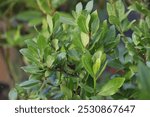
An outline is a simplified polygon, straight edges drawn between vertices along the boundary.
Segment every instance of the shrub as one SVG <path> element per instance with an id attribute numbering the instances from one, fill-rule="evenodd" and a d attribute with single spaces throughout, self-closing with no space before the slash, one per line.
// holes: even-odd
<path id="1" fill-rule="evenodd" d="M 47 14 L 46 18 L 43 21 L 42 30 L 38 32 L 38 35 L 32 39 L 26 40 L 27 47 L 20 50 L 29 65 L 22 67 L 24 71 L 30 74 L 30 76 L 28 80 L 20 84 L 16 85 L 16 88 L 11 90 L 9 94 L 11 99 L 146 99 L 150 98 L 148 93 L 150 88 L 149 69 L 150 66 L 149 61 L 150 58 L 149 53 L 149 41 L 150 35 L 149 31 L 150 27 L 150 12 L 145 4 L 141 4 L 140 2 L 135 2 L 126 9 L 124 3 L 120 0 L 110 0 L 107 4 L 108 19 L 101 21 L 99 19 L 98 12 L 93 10 L 93 1 L 88 2 L 85 7 L 81 3 L 77 3 L 75 11 L 72 11 L 72 15 L 59 12 L 56 12 L 51 15 Z M 134 12 L 138 12 L 141 17 L 141 19 L 129 21 L 128 16 Z M 133 33 L 127 37 L 126 33 L 128 31 Z"/>

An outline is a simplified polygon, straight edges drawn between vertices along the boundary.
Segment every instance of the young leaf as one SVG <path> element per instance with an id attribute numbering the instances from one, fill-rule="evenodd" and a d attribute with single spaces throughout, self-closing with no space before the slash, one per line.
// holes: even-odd
<path id="1" fill-rule="evenodd" d="M 59 39 L 53 39 L 52 41 L 52 45 L 56 51 L 59 49 L 58 40 Z"/>
<path id="2" fill-rule="evenodd" d="M 110 3 L 107 3 L 107 11 L 109 16 L 113 16 L 116 15 L 115 10 Z"/>
<path id="3" fill-rule="evenodd" d="M 46 63 L 48 68 L 50 68 L 55 60 L 56 59 L 52 56 L 50 54 L 47 58 Z"/>
<path id="4" fill-rule="evenodd" d="M 50 31 L 51 35 L 53 31 L 53 21 L 51 16 L 49 15 L 47 15 L 47 20 Z"/>
<path id="5" fill-rule="evenodd" d="M 93 71 L 95 75 L 96 75 L 99 70 L 101 65 L 101 61 L 100 58 L 97 58 L 93 66 Z"/>
<path id="6" fill-rule="evenodd" d="M 115 94 L 118 90 L 123 84 L 125 80 L 125 78 L 123 78 L 117 77 L 119 78 L 114 78 L 110 80 L 103 86 L 98 94 L 98 95 L 105 96 L 109 96 Z"/>
<path id="7" fill-rule="evenodd" d="M 92 11 L 93 7 L 93 0 L 92 0 L 88 2 L 85 9 L 86 10 L 90 13 Z"/>
<path id="8" fill-rule="evenodd" d="M 81 40 L 85 48 L 88 44 L 89 42 L 89 35 L 85 33 L 81 32 Z"/>
<path id="9" fill-rule="evenodd" d="M 125 14 L 125 7 L 123 3 L 123 1 L 119 0 L 117 1 L 116 2 L 116 6 L 118 13 L 118 17 L 120 22 L 124 19 L 126 15 Z"/>
<path id="10" fill-rule="evenodd" d="M 60 23 L 61 22 L 65 24 L 71 25 L 75 25 L 75 21 L 74 20 L 70 15 L 62 13 L 59 13 L 60 18 L 59 16 Z"/>
<path id="11" fill-rule="evenodd" d="M 80 1 L 76 6 L 76 12 L 78 13 L 82 11 L 83 7 L 82 3 Z"/>

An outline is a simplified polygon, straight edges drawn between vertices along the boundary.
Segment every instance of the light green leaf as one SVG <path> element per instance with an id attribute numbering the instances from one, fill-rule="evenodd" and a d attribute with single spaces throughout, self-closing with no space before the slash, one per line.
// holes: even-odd
<path id="1" fill-rule="evenodd" d="M 87 72 L 93 77 L 94 77 L 94 74 L 92 68 L 92 57 L 90 53 L 88 52 L 86 52 L 82 57 L 82 63 Z"/>
<path id="2" fill-rule="evenodd" d="M 97 58 L 93 66 L 93 71 L 95 75 L 96 75 L 99 70 L 101 66 L 101 62 L 100 58 Z"/>
<path id="3" fill-rule="evenodd" d="M 86 25 L 88 31 L 89 29 L 89 25 L 91 17 L 89 14 L 86 19 Z"/>
<path id="4" fill-rule="evenodd" d="M 89 12 L 91 12 L 93 8 L 93 0 L 92 0 L 88 2 L 85 9 L 86 10 Z"/>
<path id="5" fill-rule="evenodd" d="M 59 48 L 58 41 L 58 39 L 53 39 L 52 42 L 52 46 L 55 48 L 56 52 Z"/>
<path id="6" fill-rule="evenodd" d="M 110 80 L 103 86 L 98 94 L 98 95 L 105 96 L 109 96 L 115 94 L 118 90 L 123 84 L 125 80 L 125 78 L 123 78 L 117 77 L 119 78 L 114 78 Z"/>
<path id="7" fill-rule="evenodd" d="M 85 48 L 89 43 L 89 35 L 83 32 L 81 32 L 81 40 Z"/>
<path id="8" fill-rule="evenodd" d="M 33 65 L 29 65 L 27 66 L 21 67 L 25 72 L 33 74 L 38 74 L 43 72 L 43 70 L 40 70 L 37 66 Z"/>
<path id="9" fill-rule="evenodd" d="M 113 16 L 116 15 L 115 10 L 111 4 L 107 2 L 107 11 L 109 16 Z"/>
<path id="10" fill-rule="evenodd" d="M 125 14 L 125 7 L 122 0 L 118 0 L 117 2 L 116 0 L 116 6 L 118 13 L 118 17 L 120 22 L 124 19 L 126 15 Z"/>
<path id="11" fill-rule="evenodd" d="M 51 35 L 53 31 L 53 21 L 51 16 L 49 15 L 47 15 L 47 20 L 50 31 Z"/>
<path id="12" fill-rule="evenodd" d="M 64 23 L 65 24 L 71 25 L 75 25 L 75 21 L 74 20 L 70 15 L 63 13 L 59 13 L 60 19 L 59 17 L 60 22 Z"/>
<path id="13" fill-rule="evenodd" d="M 61 91 L 63 92 L 65 99 L 71 99 L 72 97 L 72 92 L 68 87 L 61 85 Z"/>
<path id="14" fill-rule="evenodd" d="M 119 19 L 118 18 L 118 17 L 112 15 L 110 16 L 109 17 L 109 21 L 110 23 L 118 26 L 120 23 Z"/>
<path id="15" fill-rule="evenodd" d="M 30 88 L 41 83 L 39 80 L 31 79 L 29 80 L 28 80 L 20 84 L 21 87 L 26 88 Z"/>
<path id="16" fill-rule="evenodd" d="M 49 55 L 46 60 L 47 67 L 50 68 L 55 60 L 55 58 L 53 56 Z"/>
<path id="17" fill-rule="evenodd" d="M 49 8 L 48 1 L 46 0 L 36 0 L 39 7 L 43 13 L 47 14 L 51 13 L 51 9 Z"/>
<path id="18" fill-rule="evenodd" d="M 15 89 L 11 89 L 8 95 L 10 100 L 16 100 L 18 96 L 17 90 Z"/>
<path id="19" fill-rule="evenodd" d="M 88 29 L 86 25 L 87 23 L 86 24 L 87 20 L 87 19 L 84 15 L 80 15 L 77 20 L 77 23 L 81 31 L 85 33 L 88 33 Z"/>
<path id="20" fill-rule="evenodd" d="M 95 34 L 99 28 L 99 19 L 94 19 L 94 20 L 91 24 L 91 28 L 92 34 Z"/>
<path id="21" fill-rule="evenodd" d="M 80 1 L 76 6 L 76 12 L 78 13 L 82 11 L 83 7 L 82 3 Z"/>
<path id="22" fill-rule="evenodd" d="M 20 50 L 20 53 L 30 61 L 37 63 L 38 62 L 38 58 L 37 60 L 36 55 L 35 57 L 33 53 L 30 49 L 24 48 Z"/>

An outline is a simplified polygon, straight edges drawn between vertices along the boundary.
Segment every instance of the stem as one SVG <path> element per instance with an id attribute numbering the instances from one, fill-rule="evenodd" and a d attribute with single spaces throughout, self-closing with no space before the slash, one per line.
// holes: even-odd
<path id="1" fill-rule="evenodd" d="M 94 97 L 96 94 L 96 78 L 94 76 L 93 80 L 94 86 Z"/>

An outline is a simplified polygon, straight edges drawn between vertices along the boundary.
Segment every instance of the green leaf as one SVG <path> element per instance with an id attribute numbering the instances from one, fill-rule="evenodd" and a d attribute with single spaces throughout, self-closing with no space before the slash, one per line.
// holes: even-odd
<path id="1" fill-rule="evenodd" d="M 125 78 L 123 78 L 117 77 L 119 78 L 114 78 L 110 80 L 105 84 L 104 85 L 101 89 L 99 93 L 98 94 L 98 95 L 105 96 L 109 96 L 115 94 L 118 90 L 123 84 L 125 80 Z"/>
<path id="2" fill-rule="evenodd" d="M 94 93 L 94 89 L 93 88 L 89 86 L 84 84 L 79 84 L 81 85 L 81 89 L 82 87 L 86 92 L 90 93 Z"/>
<path id="3" fill-rule="evenodd" d="M 38 39 L 37 40 L 37 44 L 39 48 L 40 52 L 40 59 L 43 59 L 44 53 L 44 51 L 47 46 L 47 42 L 44 36 L 43 35 L 39 35 Z"/>
<path id="4" fill-rule="evenodd" d="M 72 49 L 68 51 L 68 54 L 69 58 L 70 58 L 75 61 L 80 61 L 80 54 L 78 53 L 79 52 L 74 49 Z"/>
<path id="5" fill-rule="evenodd" d="M 97 32 L 99 28 L 99 19 L 97 17 L 96 20 L 95 18 L 91 24 L 91 28 L 92 34 L 98 33 Z"/>
<path id="6" fill-rule="evenodd" d="M 149 93 L 150 91 L 150 68 L 147 67 L 144 63 L 140 62 L 139 61 L 138 67 L 138 71 L 139 85 L 140 89 L 141 89 L 145 92 Z"/>
<path id="7" fill-rule="evenodd" d="M 83 15 L 82 14 L 78 17 L 77 22 L 77 23 L 81 31 L 85 33 L 88 33 L 87 23 L 85 22 L 87 22 L 87 18 Z"/>
<path id="8" fill-rule="evenodd" d="M 101 66 L 101 62 L 100 58 L 97 58 L 93 66 L 93 70 L 94 74 L 98 74 L 97 73 L 99 70 Z"/>
<path id="9" fill-rule="evenodd" d="M 81 32 L 81 40 L 83 44 L 84 48 L 85 47 L 89 44 L 89 35 L 85 33 Z"/>
<path id="10" fill-rule="evenodd" d="M 55 60 L 56 59 L 52 56 L 50 54 L 47 58 L 46 63 L 48 68 L 51 68 L 52 65 Z"/>
<path id="11" fill-rule="evenodd" d="M 34 86 L 39 85 L 41 82 L 38 80 L 32 79 L 30 79 L 24 82 L 19 85 L 20 86 L 24 88 L 30 88 Z"/>
<path id="12" fill-rule="evenodd" d="M 74 20 L 70 15 L 63 13 L 59 13 L 60 18 L 59 16 L 60 23 L 61 22 L 65 24 L 71 25 L 75 25 L 75 21 Z"/>
<path id="13" fill-rule="evenodd" d="M 77 35 L 76 33 L 72 35 L 73 41 L 74 46 L 75 44 L 76 49 L 78 49 L 82 51 L 83 51 L 84 47 L 80 37 L 79 38 L 80 34 L 78 37 L 78 33 Z"/>
<path id="14" fill-rule="evenodd" d="M 72 91 L 68 88 L 65 86 L 61 85 L 61 91 L 63 92 L 65 99 L 71 99 L 72 97 Z"/>
<path id="15" fill-rule="evenodd" d="M 16 100 L 18 96 L 17 90 L 15 89 L 11 89 L 8 95 L 10 100 Z"/>
<path id="16" fill-rule="evenodd" d="M 148 26 L 149 29 L 150 27 L 150 16 L 147 16 L 146 18 L 146 22 Z"/>
<path id="17" fill-rule="evenodd" d="M 76 12 L 78 13 L 82 11 L 83 7 L 82 3 L 80 1 L 76 6 Z"/>
<path id="18" fill-rule="evenodd" d="M 85 8 L 85 10 L 86 10 L 90 13 L 92 11 L 93 7 L 93 0 L 92 0 L 88 2 Z"/>
<path id="19" fill-rule="evenodd" d="M 36 62 L 38 62 L 38 58 L 36 58 L 36 55 L 35 57 L 33 53 L 30 49 L 24 48 L 20 50 L 20 53 L 30 61 L 38 63 Z"/>
<path id="20" fill-rule="evenodd" d="M 109 16 L 114 16 L 116 14 L 115 11 L 115 10 L 111 4 L 107 2 L 107 11 Z"/>
<path id="21" fill-rule="evenodd" d="M 82 57 L 82 63 L 87 72 L 93 77 L 94 77 L 94 74 L 92 68 L 92 57 L 90 53 L 88 52 L 86 52 Z"/>
<path id="22" fill-rule="evenodd" d="M 33 74 L 38 74 L 43 72 L 45 70 L 40 70 L 37 66 L 33 65 L 29 65 L 27 66 L 21 67 L 25 72 Z"/>
<path id="23" fill-rule="evenodd" d="M 116 6 L 118 13 L 118 17 L 120 22 L 124 19 L 126 15 L 125 14 L 125 7 L 122 1 L 123 0 L 119 0 L 116 2 Z"/>
<path id="24" fill-rule="evenodd" d="M 53 31 L 53 21 L 51 16 L 49 15 L 47 15 L 47 20 L 50 31 L 51 35 Z"/>
<path id="25" fill-rule="evenodd" d="M 49 8 L 48 1 L 46 0 L 36 0 L 39 7 L 43 13 L 47 14 L 51 13 L 51 9 Z"/>
<path id="26" fill-rule="evenodd" d="M 38 39 L 37 40 L 37 44 L 40 50 L 44 50 L 46 48 L 47 44 L 47 42 L 44 36 L 43 35 L 39 35 Z"/>
<path id="27" fill-rule="evenodd" d="M 56 51 L 59 49 L 58 40 L 59 39 L 53 39 L 52 41 L 52 45 Z"/>
<path id="28" fill-rule="evenodd" d="M 93 71 L 95 75 L 96 75 L 99 70 L 101 66 L 101 63 L 104 62 L 105 58 L 106 60 L 106 55 L 104 59 L 104 57 L 103 50 L 101 49 L 96 52 L 94 54 L 92 58 L 94 63 L 93 67 Z"/>
<path id="29" fill-rule="evenodd" d="M 26 21 L 30 21 L 31 20 L 40 18 L 42 16 L 41 12 L 32 10 L 33 11 L 30 10 L 28 11 L 24 11 L 19 13 L 16 17 L 18 20 Z"/>
<path id="30" fill-rule="evenodd" d="M 120 23 L 119 19 L 118 18 L 118 17 L 112 15 L 110 16 L 109 17 L 109 21 L 110 23 L 118 26 Z"/>

